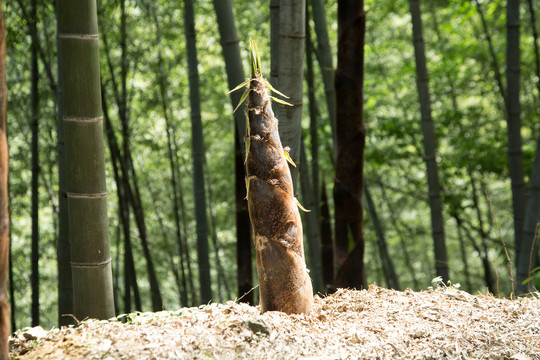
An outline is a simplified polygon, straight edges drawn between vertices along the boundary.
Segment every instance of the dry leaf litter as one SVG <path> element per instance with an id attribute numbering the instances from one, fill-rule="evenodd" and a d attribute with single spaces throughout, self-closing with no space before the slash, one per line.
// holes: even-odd
<path id="1" fill-rule="evenodd" d="M 407 290 L 403 292 L 372 286 L 366 291 L 341 290 L 323 299 L 316 297 L 313 311 L 308 315 L 288 315 L 278 312 L 261 313 L 259 308 L 230 301 L 225 304 L 213 304 L 196 308 L 184 308 L 174 312 L 145 313 L 124 317 L 130 321 L 85 321 L 77 327 L 55 329 L 47 332 L 37 327 L 19 332 L 11 341 L 12 357 L 18 359 L 294 359 L 512 359 L 517 360 L 540 359 L 540 299 L 531 297 L 514 300 L 502 299 L 487 295 L 474 295 L 449 287 L 418 292 Z"/>

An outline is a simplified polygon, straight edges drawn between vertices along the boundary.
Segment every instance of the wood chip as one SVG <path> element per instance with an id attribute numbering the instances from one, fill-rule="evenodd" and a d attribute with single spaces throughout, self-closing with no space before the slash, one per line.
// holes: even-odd
<path id="1" fill-rule="evenodd" d="M 368 290 L 356 291 L 340 289 L 332 295 L 323 298 L 315 297 L 313 311 L 308 315 L 288 315 L 278 312 L 261 313 L 260 308 L 233 302 L 152 314 L 144 313 L 129 323 L 88 321 L 78 327 L 47 332 L 36 341 L 28 339 L 21 333 L 11 339 L 12 355 L 20 359 L 78 359 L 82 358 L 131 359 L 151 358 L 158 359 L 190 359 L 199 358 L 232 359 L 244 358 L 257 359 L 346 359 L 351 358 L 374 359 L 414 359 L 419 358 L 442 359 L 474 359 L 478 358 L 528 360 L 540 360 L 540 299 L 530 297 L 513 300 L 500 299 L 487 295 L 473 295 L 451 288 L 445 288 L 416 292 L 409 290 L 402 292 L 371 286 Z"/>

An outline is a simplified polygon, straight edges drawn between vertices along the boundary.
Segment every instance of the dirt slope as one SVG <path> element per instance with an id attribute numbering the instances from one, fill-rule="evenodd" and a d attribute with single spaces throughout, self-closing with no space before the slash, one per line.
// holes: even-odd
<path id="1" fill-rule="evenodd" d="M 540 300 L 532 298 L 509 300 L 480 295 L 476 296 L 451 288 L 442 288 L 419 292 L 409 290 L 402 292 L 371 286 L 369 290 L 359 291 L 341 290 L 323 299 L 316 297 L 313 312 L 308 315 L 287 315 L 277 312 L 260 313 L 259 308 L 237 303 L 214 304 L 198 308 L 186 308 L 173 312 L 147 313 L 122 317 L 123 321 L 102 322 L 89 320 L 77 327 L 45 332 L 35 328 L 20 333 L 11 342 L 13 357 L 19 359 L 266 359 L 511 359 L 519 360 L 540 359 Z"/>

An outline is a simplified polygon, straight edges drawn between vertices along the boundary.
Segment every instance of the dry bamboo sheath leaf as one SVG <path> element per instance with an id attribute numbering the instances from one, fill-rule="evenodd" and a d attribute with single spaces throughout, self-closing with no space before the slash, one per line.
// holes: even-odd
<path id="1" fill-rule="evenodd" d="M 278 132 L 278 121 L 273 114 L 270 97 L 267 90 L 268 84 L 260 72 L 260 61 L 254 43 L 252 43 L 252 55 L 253 73 L 249 82 L 247 133 L 246 137 L 247 151 L 246 160 L 248 195 L 248 208 L 253 227 L 257 269 L 258 273 L 262 312 L 275 310 L 287 313 L 309 313 L 313 304 L 313 293 L 311 281 L 305 263 L 302 239 L 302 223 L 294 194 L 290 172 Z"/>

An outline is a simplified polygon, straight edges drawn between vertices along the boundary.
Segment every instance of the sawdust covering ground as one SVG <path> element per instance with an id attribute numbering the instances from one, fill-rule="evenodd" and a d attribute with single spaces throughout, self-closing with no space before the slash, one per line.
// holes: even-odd
<path id="1" fill-rule="evenodd" d="M 87 321 L 74 328 L 57 329 L 47 332 L 35 328 L 20 332 L 11 342 L 13 358 L 22 359 L 274 359 L 513 359 L 517 360 L 540 359 L 540 300 L 531 297 L 514 300 L 500 299 L 491 296 L 473 295 L 451 288 L 442 288 L 418 292 L 407 290 L 402 292 L 371 286 L 368 290 L 359 291 L 341 290 L 323 299 L 316 297 L 313 311 L 308 315 L 288 315 L 278 312 L 260 313 L 259 308 L 239 303 L 213 304 L 198 308 L 186 308 L 173 312 L 145 313 L 123 317 L 123 321 Z"/>

